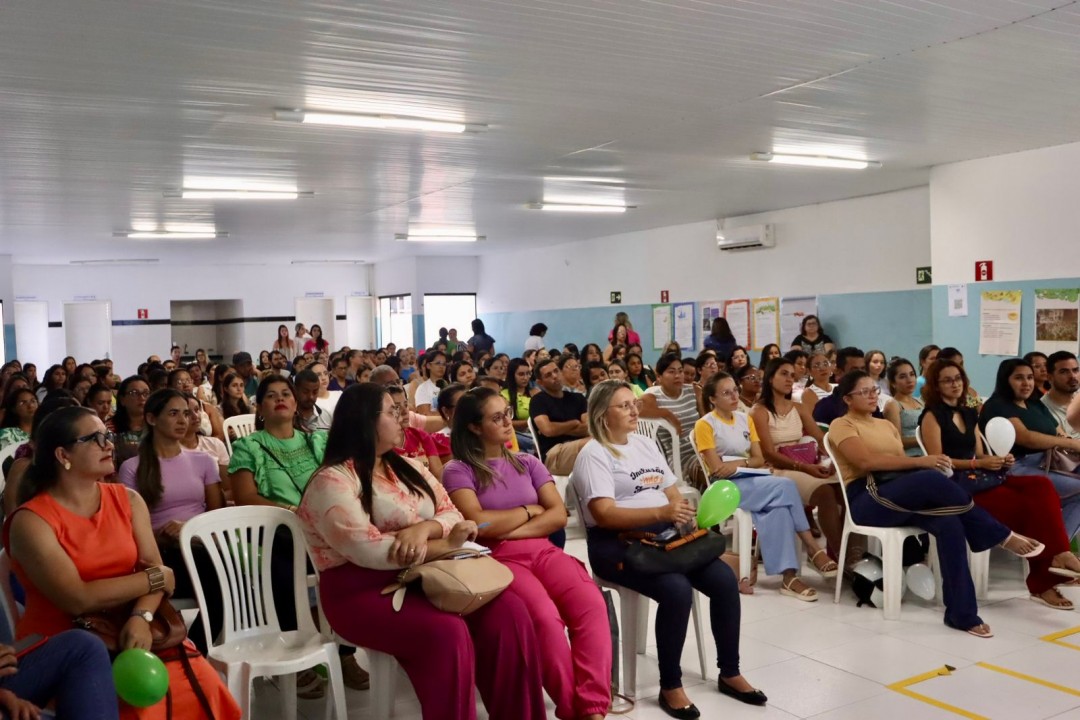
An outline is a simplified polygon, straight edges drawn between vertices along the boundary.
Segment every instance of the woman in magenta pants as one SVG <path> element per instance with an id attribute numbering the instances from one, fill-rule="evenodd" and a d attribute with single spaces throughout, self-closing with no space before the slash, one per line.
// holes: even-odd
<path id="1" fill-rule="evenodd" d="M 582 563 L 551 543 L 547 536 L 565 527 L 567 512 L 549 472 L 534 456 L 509 453 L 505 445 L 513 438 L 512 411 L 506 399 L 490 388 L 477 388 L 462 395 L 457 401 L 451 437 L 454 460 L 444 468 L 443 482 L 451 498 L 466 518 L 478 523 L 480 539 L 492 548 L 493 556 L 511 568 L 515 579 L 507 592 L 523 600 L 535 625 L 543 667 L 543 685 L 555 703 L 559 720 L 596 720 L 605 716 L 610 706 L 612 650 L 606 604 Z"/>
<path id="2" fill-rule="evenodd" d="M 392 608 L 392 595 L 380 595 L 381 589 L 393 582 L 399 570 L 458 547 L 476 535 L 476 525 L 462 518 L 437 480 L 417 464 L 393 452 L 403 439 L 394 402 L 381 386 L 365 382 L 346 389 L 337 405 L 322 467 L 311 478 L 297 512 L 302 523 L 314 563 L 321 572 L 320 587 L 324 610 L 332 629 L 349 642 L 395 656 L 407 673 L 419 698 L 424 720 L 476 720 L 475 686 L 478 690 L 492 720 L 546 720 L 539 649 L 529 609 L 516 594 L 504 592 L 483 608 L 463 618 L 437 610 L 418 589 L 410 589 L 399 612 Z"/>

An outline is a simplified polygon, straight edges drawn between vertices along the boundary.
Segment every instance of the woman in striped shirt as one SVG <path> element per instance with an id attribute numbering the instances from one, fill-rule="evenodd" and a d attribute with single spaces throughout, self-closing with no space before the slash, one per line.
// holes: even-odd
<path id="1" fill-rule="evenodd" d="M 683 384 L 682 361 L 673 352 L 662 356 L 656 365 L 657 385 L 646 390 L 642 396 L 641 418 L 663 419 L 671 423 L 679 436 L 678 451 L 684 480 L 690 484 L 700 488 L 704 488 L 704 476 L 690 443 L 690 438 L 695 422 L 700 418 L 699 407 L 699 389 L 694 385 Z M 667 432 L 659 432 L 658 438 L 669 465 L 674 466 L 672 440 Z"/>

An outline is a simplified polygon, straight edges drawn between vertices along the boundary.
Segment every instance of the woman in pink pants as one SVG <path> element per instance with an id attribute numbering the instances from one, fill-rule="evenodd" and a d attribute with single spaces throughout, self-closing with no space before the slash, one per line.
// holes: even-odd
<path id="1" fill-rule="evenodd" d="M 398 456 L 393 449 L 403 441 L 397 408 L 382 386 L 366 382 L 347 388 L 337 404 L 322 467 L 311 477 L 297 511 L 314 561 L 321 574 L 320 589 L 325 612 L 332 628 L 347 641 L 395 656 L 408 674 L 420 701 L 424 720 L 476 720 L 474 687 L 478 689 L 492 720 L 546 720 L 538 644 L 528 606 L 516 595 L 505 591 L 483 608 L 463 618 L 434 608 L 418 588 L 409 590 L 399 613 L 392 609 L 392 595 L 381 595 L 380 590 L 394 581 L 398 571 L 462 545 L 477 534 L 476 524 L 463 519 L 438 481 L 414 461 Z"/>
<path id="2" fill-rule="evenodd" d="M 505 399 L 492 389 L 479 387 L 460 396 L 456 407 L 450 443 L 456 460 L 445 466 L 443 480 L 450 497 L 466 518 L 479 523 L 481 541 L 492 547 L 493 556 L 511 568 L 515 579 L 507 592 L 521 599 L 528 608 L 539 641 L 544 687 L 556 705 L 556 716 L 562 720 L 599 720 L 609 710 L 612 652 L 605 601 L 581 562 L 554 546 L 547 537 L 566 526 L 567 512 L 549 472 L 533 455 L 509 453 L 505 444 L 514 436 L 512 410 Z"/>

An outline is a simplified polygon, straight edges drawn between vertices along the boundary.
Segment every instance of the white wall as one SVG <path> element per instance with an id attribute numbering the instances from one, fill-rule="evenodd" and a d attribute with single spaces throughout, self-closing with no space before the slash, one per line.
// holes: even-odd
<path id="1" fill-rule="evenodd" d="M 295 299 L 309 292 L 320 292 L 335 299 L 336 314 L 345 315 L 345 297 L 354 292 L 371 291 L 369 269 L 364 266 L 331 266 L 299 269 L 289 266 L 231 264 L 147 267 L 139 266 L 90 267 L 65 265 L 14 265 L 12 275 L 15 295 L 49 302 L 49 321 L 63 321 L 63 302 L 71 302 L 78 296 L 94 296 L 99 300 L 111 300 L 114 320 L 136 320 L 138 308 L 148 308 L 150 320 L 169 320 L 171 300 L 211 300 L 236 298 L 243 317 L 294 317 Z M 167 355 L 172 337 L 170 325 L 113 326 L 113 356 L 120 374 L 130 374 L 150 354 Z M 232 341 L 254 353 L 270 346 L 274 338 L 278 321 L 241 324 L 242 332 Z M 63 328 L 50 328 L 48 353 L 55 362 L 66 354 Z M 345 320 L 336 321 L 335 335 L 345 338 Z"/>
<path id="2" fill-rule="evenodd" d="M 756 251 L 722 253 L 717 249 L 715 220 L 617 235 L 553 247 L 481 256 L 479 260 L 478 310 L 481 314 L 526 310 L 608 306 L 610 291 L 621 290 L 623 305 L 660 303 L 660 290 L 669 290 L 671 302 L 739 297 L 904 290 L 915 288 L 915 268 L 930 262 L 929 190 L 925 186 L 902 191 L 728 219 L 727 227 L 769 223 L 775 226 L 776 248 Z"/>
<path id="3" fill-rule="evenodd" d="M 935 284 L 965 283 L 974 281 L 974 263 L 980 260 L 993 260 L 995 280 L 1023 280 L 1074 277 L 1078 274 L 1078 247 L 1077 230 L 1080 226 L 1080 204 L 1077 199 L 1080 188 L 1080 143 L 934 167 L 931 173 L 930 193 L 933 275 Z"/>

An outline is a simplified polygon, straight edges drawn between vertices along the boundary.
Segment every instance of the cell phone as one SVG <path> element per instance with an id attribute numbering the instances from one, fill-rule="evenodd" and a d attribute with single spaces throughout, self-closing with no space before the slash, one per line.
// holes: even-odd
<path id="1" fill-rule="evenodd" d="M 666 542 L 675 538 L 678 534 L 677 528 L 671 527 L 655 536 L 654 541 L 657 542 Z"/>
<path id="2" fill-rule="evenodd" d="M 13 647 L 15 651 L 16 658 L 20 658 L 41 646 L 49 639 L 41 634 L 32 634 L 16 642 Z"/>

